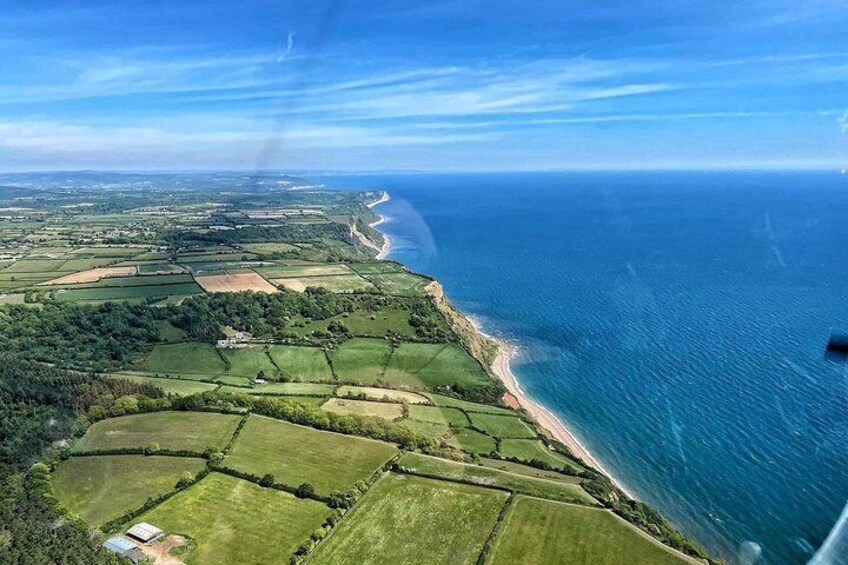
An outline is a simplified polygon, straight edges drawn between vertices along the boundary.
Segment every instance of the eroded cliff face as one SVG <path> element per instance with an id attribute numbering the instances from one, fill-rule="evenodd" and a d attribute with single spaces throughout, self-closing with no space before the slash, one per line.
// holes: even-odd
<path id="1" fill-rule="evenodd" d="M 439 310 L 447 319 L 452 329 L 459 337 L 463 345 L 468 349 L 472 356 L 486 368 L 487 372 L 492 375 L 491 367 L 497 355 L 499 345 L 496 341 L 482 334 L 477 327 L 456 308 L 445 295 L 443 287 L 438 281 L 433 281 L 427 285 L 426 290 Z"/>

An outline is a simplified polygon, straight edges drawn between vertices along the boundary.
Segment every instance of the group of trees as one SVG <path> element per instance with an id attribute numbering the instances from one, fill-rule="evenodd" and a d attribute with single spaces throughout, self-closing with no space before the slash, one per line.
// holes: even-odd
<path id="1" fill-rule="evenodd" d="M 25 471 L 34 461 L 62 448 L 61 441 L 82 431 L 81 415 L 98 406 L 107 411 L 129 398 L 142 399 L 163 394 L 160 389 L 127 381 L 115 381 L 90 374 L 66 371 L 6 354 L 0 358 L 0 526 L 0 563 L 20 564 L 69 563 L 101 565 L 120 563 L 114 555 L 106 552 L 90 539 L 86 525 L 65 515 L 53 498 L 48 479 L 49 467 L 39 464 Z"/>
<path id="2" fill-rule="evenodd" d="M 73 304 L 47 303 L 37 309 L 22 305 L 6 306 L 0 310 L 0 340 L 3 344 L 4 351 L 25 359 L 55 364 L 81 370 L 103 370 L 123 366 L 141 358 L 160 337 L 155 323 L 158 313 L 155 309 L 142 305 L 116 304 L 109 303 L 94 307 Z"/>

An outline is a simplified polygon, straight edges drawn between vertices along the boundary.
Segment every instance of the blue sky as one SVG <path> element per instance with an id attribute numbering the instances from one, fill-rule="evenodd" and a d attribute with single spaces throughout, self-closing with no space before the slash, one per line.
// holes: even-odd
<path id="1" fill-rule="evenodd" d="M 848 130 L 844 117 L 848 103 L 848 7 L 843 0 L 631 1 L 322 1 L 156 2 L 0 1 L 0 169 L 199 169 L 426 170 L 430 171 L 752 167 L 837 168 L 848 166 Z"/>

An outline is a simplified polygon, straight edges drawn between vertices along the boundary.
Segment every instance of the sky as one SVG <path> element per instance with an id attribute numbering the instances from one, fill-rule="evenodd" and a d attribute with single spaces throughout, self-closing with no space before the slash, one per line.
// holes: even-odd
<path id="1" fill-rule="evenodd" d="M 263 169 L 330 171 L 499 171 L 601 169 L 731 168 L 848 168 L 848 4 L 844 0 L 622 1 L 589 0 L 271 1 L 13 1 L 0 2 L 0 171 L 101 169 L 126 170 Z"/>

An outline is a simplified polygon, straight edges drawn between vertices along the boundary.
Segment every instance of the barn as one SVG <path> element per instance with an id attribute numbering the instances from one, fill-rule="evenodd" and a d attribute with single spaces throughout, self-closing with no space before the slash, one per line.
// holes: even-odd
<path id="1" fill-rule="evenodd" d="M 125 558 L 130 560 L 133 564 L 141 563 L 147 561 L 147 556 L 142 552 L 137 544 L 123 537 L 112 537 L 102 544 L 104 548 Z"/>
<path id="2" fill-rule="evenodd" d="M 143 543 L 149 543 L 155 540 L 163 534 L 162 530 L 150 524 L 143 522 L 135 525 L 126 532 L 128 536 Z"/>

